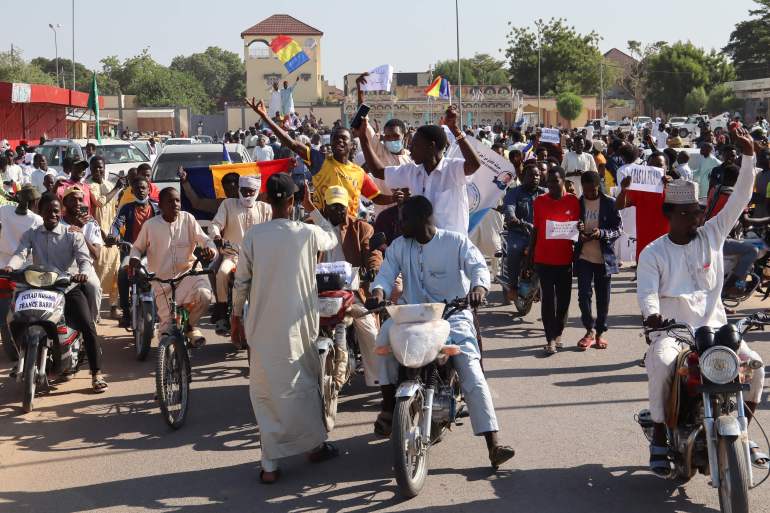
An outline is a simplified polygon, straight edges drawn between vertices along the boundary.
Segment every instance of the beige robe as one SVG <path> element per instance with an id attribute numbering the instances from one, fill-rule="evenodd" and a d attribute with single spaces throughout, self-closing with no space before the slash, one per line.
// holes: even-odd
<path id="1" fill-rule="evenodd" d="M 259 428 L 263 458 L 274 460 L 310 451 L 326 440 L 327 435 L 322 416 L 322 405 L 319 384 L 320 362 L 314 343 L 318 334 L 319 317 L 315 269 L 317 252 L 331 250 L 337 243 L 334 234 L 318 226 L 282 219 L 274 219 L 269 222 L 253 226 L 247 233 L 243 241 L 233 289 L 233 309 L 242 312 L 245 301 L 249 302 L 244 328 L 250 350 L 250 396 Z"/>

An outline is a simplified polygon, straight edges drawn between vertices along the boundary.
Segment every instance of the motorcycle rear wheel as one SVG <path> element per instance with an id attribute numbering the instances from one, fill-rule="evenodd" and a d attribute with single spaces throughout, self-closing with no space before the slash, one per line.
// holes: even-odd
<path id="1" fill-rule="evenodd" d="M 323 403 L 323 410 L 324 422 L 327 432 L 331 432 L 335 426 L 338 403 L 339 390 L 338 390 L 334 380 L 335 364 L 335 352 L 337 349 L 332 345 L 329 350 L 325 351 L 321 356 L 321 368 L 320 381 Z"/>
<path id="2" fill-rule="evenodd" d="M 26 340 L 25 349 L 26 347 L 23 375 L 24 392 L 22 405 L 24 412 L 32 412 L 37 382 L 39 349 L 39 341 L 37 337 L 28 335 L 28 333 L 24 335 Z"/>
<path id="3" fill-rule="evenodd" d="M 720 512 L 725 513 L 749 513 L 749 505 L 748 492 L 749 488 L 748 465 L 743 444 L 738 437 L 718 437 L 718 462 L 720 482 L 719 491 Z"/>
<path id="4" fill-rule="evenodd" d="M 136 327 L 134 331 L 134 339 L 136 351 L 137 360 L 144 361 L 149 353 L 154 333 L 154 322 L 152 309 L 150 305 L 147 305 L 142 301 L 138 308 L 136 323 Z"/>
<path id="5" fill-rule="evenodd" d="M 161 340 L 158 350 L 158 357 L 156 373 L 156 391 L 163 419 L 172 429 L 178 429 L 184 424 L 188 408 L 190 375 L 187 349 L 181 337 L 169 336 Z"/>
<path id="6" fill-rule="evenodd" d="M 427 476 L 430 444 L 426 444 L 424 452 L 420 446 L 423 437 L 428 435 L 420 433 L 420 428 L 422 416 L 422 405 L 423 399 L 421 393 L 417 393 L 411 397 L 404 397 L 398 398 L 394 414 L 391 437 L 391 442 L 394 453 L 394 467 L 397 483 L 401 494 L 407 498 L 412 498 L 418 495 L 423 487 Z"/>

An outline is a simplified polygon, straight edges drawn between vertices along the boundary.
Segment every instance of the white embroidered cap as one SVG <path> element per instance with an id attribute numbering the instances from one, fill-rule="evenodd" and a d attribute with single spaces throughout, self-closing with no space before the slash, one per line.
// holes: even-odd
<path id="1" fill-rule="evenodd" d="M 698 184 L 694 182 L 682 179 L 678 179 L 671 182 L 665 186 L 664 203 L 685 205 L 698 203 Z"/>

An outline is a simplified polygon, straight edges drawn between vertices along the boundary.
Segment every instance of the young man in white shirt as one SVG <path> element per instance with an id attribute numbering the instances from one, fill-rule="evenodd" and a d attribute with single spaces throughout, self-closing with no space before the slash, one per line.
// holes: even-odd
<path id="1" fill-rule="evenodd" d="M 562 166 L 564 168 L 567 180 L 572 182 L 576 197 L 580 197 L 582 194 L 581 176 L 583 172 L 592 171 L 597 172 L 596 164 L 593 156 L 589 153 L 585 152 L 585 141 L 582 136 L 576 136 L 572 142 L 572 151 L 568 152 L 563 159 Z"/>
<path id="2" fill-rule="evenodd" d="M 264 135 L 260 135 L 256 141 L 256 145 L 253 150 L 253 160 L 257 162 L 273 160 L 274 158 L 274 153 L 272 147 L 266 144 L 266 138 Z"/>
<path id="3" fill-rule="evenodd" d="M 384 179 L 386 186 L 391 189 L 408 188 L 411 194 L 424 196 L 434 205 L 435 221 L 438 228 L 453 231 L 468 236 L 469 206 L 466 177 L 476 172 L 481 166 L 480 159 L 457 125 L 457 108 L 451 105 L 446 111 L 444 119 L 446 125 L 454 136 L 462 154 L 462 159 L 444 157 L 444 150 L 447 145 L 447 136 L 442 127 L 435 125 L 424 125 L 418 128 L 412 140 L 411 153 L 414 162 L 402 165 L 386 167 L 373 150 L 373 145 L 368 128 L 368 121 L 365 117 L 359 129 L 360 141 L 368 169 L 375 178 Z"/>

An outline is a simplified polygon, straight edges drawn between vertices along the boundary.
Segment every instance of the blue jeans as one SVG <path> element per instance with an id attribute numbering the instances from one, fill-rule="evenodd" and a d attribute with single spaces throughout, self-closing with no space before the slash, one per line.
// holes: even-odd
<path id="1" fill-rule="evenodd" d="M 579 258 L 575 265 L 578 284 L 578 301 L 581 314 L 581 321 L 586 330 L 596 330 L 597 336 L 607 331 L 607 321 L 611 288 L 611 275 L 607 275 L 605 264 L 595 264 Z M 592 297 L 594 288 L 596 292 L 596 320 L 592 314 Z"/>
<path id="2" fill-rule="evenodd" d="M 521 264 L 524 254 L 525 249 L 529 246 L 529 239 L 521 234 L 517 233 L 509 233 L 506 240 L 506 269 L 509 287 L 515 290 L 518 285 L 519 274 L 521 269 Z"/>
<path id="3" fill-rule="evenodd" d="M 723 253 L 725 257 L 735 255 L 737 255 L 738 259 L 737 264 L 731 273 L 739 280 L 745 280 L 759 254 L 758 249 L 752 243 L 745 241 L 740 241 L 732 239 L 726 239 L 723 248 Z"/>

